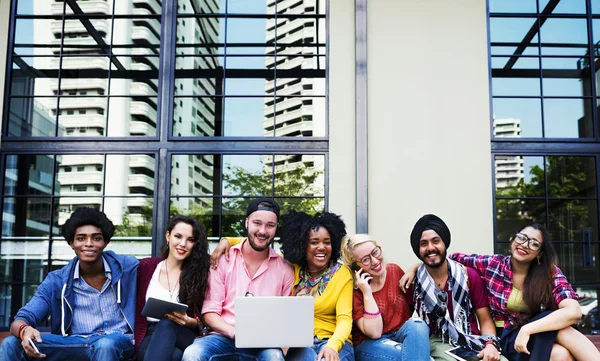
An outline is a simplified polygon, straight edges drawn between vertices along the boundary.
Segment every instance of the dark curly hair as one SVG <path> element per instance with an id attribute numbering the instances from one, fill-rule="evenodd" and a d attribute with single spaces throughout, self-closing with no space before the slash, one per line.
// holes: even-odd
<path id="1" fill-rule="evenodd" d="M 192 228 L 193 239 L 195 243 L 192 249 L 189 257 L 185 258 L 182 265 L 182 269 L 179 281 L 180 285 L 179 294 L 179 302 L 184 303 L 188 305 L 188 315 L 192 317 L 201 314 L 202 305 L 209 285 L 209 279 L 210 259 L 207 236 L 201 224 L 194 218 L 182 215 L 177 215 L 171 218 L 167 227 L 167 232 L 170 233 L 177 224 L 182 223 L 189 224 Z M 169 247 L 166 242 L 162 248 L 162 256 L 166 258 L 169 253 Z"/>
<path id="2" fill-rule="evenodd" d="M 318 213 L 313 216 L 303 212 L 292 211 L 289 214 L 282 216 L 283 226 L 281 234 L 281 249 L 285 259 L 292 263 L 303 267 L 307 267 L 306 252 L 308 246 L 309 234 L 311 230 L 316 231 L 323 227 L 329 232 L 331 238 L 332 252 L 330 260 L 336 261 L 339 259 L 341 250 L 341 240 L 346 234 L 345 225 L 340 216 L 330 212 Z"/>
<path id="3" fill-rule="evenodd" d="M 83 207 L 77 209 L 72 213 L 70 218 L 61 226 L 61 233 L 69 245 L 73 242 L 77 228 L 88 225 L 91 225 L 99 228 L 103 235 L 105 243 L 109 243 L 115 231 L 115 227 L 111 220 L 109 220 L 105 213 L 96 209 Z"/>

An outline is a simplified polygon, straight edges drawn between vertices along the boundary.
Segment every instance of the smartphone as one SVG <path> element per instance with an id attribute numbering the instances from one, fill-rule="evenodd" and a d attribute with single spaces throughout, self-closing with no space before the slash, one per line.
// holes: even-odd
<path id="1" fill-rule="evenodd" d="M 361 269 L 361 267 L 355 262 L 354 261 L 351 265 L 351 270 L 355 272 Z"/>
<path id="2" fill-rule="evenodd" d="M 31 339 L 29 339 L 29 342 L 30 344 L 33 348 L 37 354 L 41 354 L 41 353 L 37 347 L 36 346 L 33 340 Z"/>

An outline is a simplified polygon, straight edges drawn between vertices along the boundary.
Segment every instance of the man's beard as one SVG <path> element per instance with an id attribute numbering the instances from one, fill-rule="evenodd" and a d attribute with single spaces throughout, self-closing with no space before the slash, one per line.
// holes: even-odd
<path id="1" fill-rule="evenodd" d="M 247 236 L 250 245 L 255 251 L 260 252 L 261 252 L 269 248 L 269 246 L 271 243 L 273 239 L 269 239 L 269 240 L 264 246 L 260 245 L 255 242 L 255 238 L 256 238 L 254 234 L 248 234 L 248 238 Z"/>
<path id="2" fill-rule="evenodd" d="M 428 253 L 421 259 L 426 266 L 433 268 L 437 268 L 441 267 L 446 259 L 447 252 L 446 251 L 442 252 L 438 252 L 436 251 L 434 252 L 430 252 Z M 438 254 L 441 260 L 437 263 L 430 263 L 426 262 L 427 257 L 431 254 Z"/>

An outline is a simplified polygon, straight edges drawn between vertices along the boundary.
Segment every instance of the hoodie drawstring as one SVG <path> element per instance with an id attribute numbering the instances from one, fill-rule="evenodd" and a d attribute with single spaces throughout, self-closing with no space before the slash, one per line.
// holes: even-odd
<path id="1" fill-rule="evenodd" d="M 61 293 L 61 330 L 62 336 L 67 336 L 65 329 L 65 316 L 64 301 L 66 290 L 67 285 L 66 282 L 63 286 Z"/>
<path id="2" fill-rule="evenodd" d="M 117 283 L 117 304 L 120 304 L 121 302 L 121 280 L 119 279 Z"/>

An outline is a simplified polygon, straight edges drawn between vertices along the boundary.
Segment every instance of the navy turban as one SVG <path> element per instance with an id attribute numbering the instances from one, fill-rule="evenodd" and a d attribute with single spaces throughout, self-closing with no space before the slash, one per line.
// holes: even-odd
<path id="1" fill-rule="evenodd" d="M 427 230 L 432 230 L 436 232 L 440 237 L 444 243 L 447 249 L 449 247 L 451 239 L 450 231 L 444 221 L 435 215 L 431 214 L 427 214 L 420 218 L 416 223 L 411 233 L 410 237 L 411 245 L 416 256 L 420 259 L 419 251 L 420 245 L 420 241 L 422 233 Z"/>

